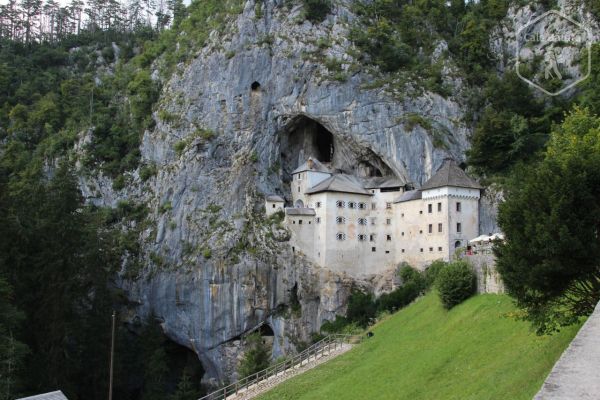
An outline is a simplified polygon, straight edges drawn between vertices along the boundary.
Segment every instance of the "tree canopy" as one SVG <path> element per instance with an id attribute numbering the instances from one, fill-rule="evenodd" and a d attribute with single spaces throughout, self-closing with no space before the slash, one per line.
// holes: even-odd
<path id="1" fill-rule="evenodd" d="M 507 240 L 495 248 L 498 259 L 498 269 L 509 292 L 527 312 L 527 317 L 533 321 L 539 332 L 548 332 L 590 313 L 600 299 L 600 119 L 585 109 L 576 108 L 552 133 L 543 159 L 536 166 L 517 169 L 506 191 L 506 201 L 499 207 L 499 223 L 506 236 Z"/>

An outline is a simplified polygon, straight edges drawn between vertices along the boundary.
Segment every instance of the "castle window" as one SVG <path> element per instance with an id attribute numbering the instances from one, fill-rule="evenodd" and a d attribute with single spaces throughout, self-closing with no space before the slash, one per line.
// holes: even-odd
<path id="1" fill-rule="evenodd" d="M 437 211 L 440 212 L 442 211 L 442 204 L 443 203 L 439 202 L 437 204 Z"/>
<path id="2" fill-rule="evenodd" d="M 316 220 L 315 220 L 317 224 L 321 223 L 321 218 L 320 217 L 316 217 Z"/>
<path id="3" fill-rule="evenodd" d="M 367 225 L 368 223 L 366 218 L 359 218 L 358 220 L 358 224 L 361 225 Z"/>
<path id="4" fill-rule="evenodd" d="M 440 251 L 442 251 L 442 247 L 438 247 L 438 251 L 442 252 Z"/>
<path id="5" fill-rule="evenodd" d="M 456 205 L 456 210 L 457 212 L 461 212 L 461 202 L 457 202 Z"/>
<path id="6" fill-rule="evenodd" d="M 375 234 L 370 234 L 370 241 L 373 242 L 375 241 Z"/>
<path id="7" fill-rule="evenodd" d="M 461 246 L 461 242 L 460 241 L 456 241 L 454 246 L 456 247 L 454 248 L 459 248 Z"/>
<path id="8" fill-rule="evenodd" d="M 423 213 L 422 209 L 421 211 L 420 209 L 419 214 L 422 215 Z"/>
<path id="9" fill-rule="evenodd" d="M 438 232 L 442 232 L 442 223 L 438 223 Z"/>
<path id="10" fill-rule="evenodd" d="M 372 203 L 371 205 L 371 209 L 374 210 L 376 210 L 376 203 Z"/>
<path id="11" fill-rule="evenodd" d="M 344 208 L 345 206 L 345 202 L 340 200 L 336 201 L 336 207 L 340 208 Z"/>
<path id="12" fill-rule="evenodd" d="M 404 232 L 401 232 L 401 236 L 404 236 Z"/>
<path id="13" fill-rule="evenodd" d="M 291 222 L 294 224 L 296 224 L 296 221 L 294 220 Z"/>
<path id="14" fill-rule="evenodd" d="M 401 213 L 401 217 L 404 217 L 404 213 Z"/>
<path id="15" fill-rule="evenodd" d="M 429 224 L 428 227 L 428 233 L 432 233 L 433 229 L 433 225 L 431 224 Z"/>
<path id="16" fill-rule="evenodd" d="M 420 248 L 420 252 L 422 253 L 423 252 L 423 248 Z"/>
<path id="17" fill-rule="evenodd" d="M 358 237 L 358 241 L 366 241 L 367 239 L 367 235 L 363 234 L 360 234 L 356 237 Z"/>
<path id="18" fill-rule="evenodd" d="M 298 224 L 302 224 L 303 221 L 300 219 L 298 222 Z"/>
<path id="19" fill-rule="evenodd" d="M 358 209 L 366 209 L 366 204 L 367 203 L 362 202 L 358 203 Z"/>
<path id="20" fill-rule="evenodd" d="M 259 91 L 260 87 L 261 86 L 259 82 L 255 81 L 251 84 L 251 90 L 257 92 L 255 91 Z"/>
<path id="21" fill-rule="evenodd" d="M 311 221 L 309 219 L 308 224 L 311 224 Z"/>
<path id="22" fill-rule="evenodd" d="M 405 251 L 405 249 L 401 249 L 401 252 L 404 253 Z"/>
<path id="23" fill-rule="evenodd" d="M 386 209 L 391 209 L 392 207 L 392 203 L 390 202 L 386 202 Z"/>
<path id="24" fill-rule="evenodd" d="M 276 206 L 276 204 L 274 204 L 273 203 L 272 208 L 275 208 Z"/>
<path id="25" fill-rule="evenodd" d="M 462 229 L 462 227 L 461 223 L 457 223 L 456 226 L 457 233 L 461 233 Z"/>
<path id="26" fill-rule="evenodd" d="M 387 250 L 386 249 L 385 253 L 388 254 L 391 252 Z"/>
<path id="27" fill-rule="evenodd" d="M 301 190 L 300 186 L 298 186 L 297 191 L 300 192 L 301 192 Z"/>
<path id="28" fill-rule="evenodd" d="M 376 223 L 376 219 L 377 218 L 373 217 L 371 219 L 371 225 L 375 225 Z"/>
<path id="29" fill-rule="evenodd" d="M 346 218 L 341 216 L 337 216 L 336 219 L 336 223 L 339 224 L 345 224 L 346 220 Z"/>
<path id="30" fill-rule="evenodd" d="M 432 204 L 428 204 L 428 213 L 432 213 Z"/>
<path id="31" fill-rule="evenodd" d="M 342 241 L 346 239 L 346 235 L 344 233 L 338 232 L 336 235 L 336 239 L 340 241 Z"/>
<path id="32" fill-rule="evenodd" d="M 348 202 L 348 208 L 352 209 L 356 208 L 356 203 L 354 202 Z"/>
<path id="33" fill-rule="evenodd" d="M 386 236 L 386 240 L 389 241 L 393 240 L 392 239 L 392 238 L 391 234 L 387 234 Z"/>
<path id="34" fill-rule="evenodd" d="M 429 250 L 431 252 L 433 252 L 433 247 L 430 247 Z"/>
<path id="35" fill-rule="evenodd" d="M 389 218 L 386 219 L 386 224 L 389 225 L 391 225 L 391 219 Z"/>
<path id="36" fill-rule="evenodd" d="M 371 248 L 372 252 L 376 252 L 376 247 L 373 247 Z"/>
<path id="37" fill-rule="evenodd" d="M 419 234 L 422 234 L 424 232 L 421 230 L 419 230 Z"/>
<path id="38" fill-rule="evenodd" d="M 320 201 L 318 202 L 316 202 L 315 206 L 316 208 L 320 208 L 322 204 Z"/>

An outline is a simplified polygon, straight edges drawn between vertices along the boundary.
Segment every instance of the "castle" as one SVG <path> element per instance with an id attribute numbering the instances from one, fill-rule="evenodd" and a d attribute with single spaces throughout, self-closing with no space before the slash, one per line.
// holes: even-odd
<path id="1" fill-rule="evenodd" d="M 479 235 L 479 200 L 482 187 L 468 176 L 453 160 L 447 159 L 435 174 L 416 191 L 395 178 L 375 177 L 363 178 L 333 171 L 325 164 L 310 158 L 292 173 L 291 189 L 293 207 L 284 207 L 285 201 L 281 196 L 267 196 L 265 205 L 268 215 L 280 210 L 285 212 L 285 223 L 291 232 L 291 242 L 294 252 L 300 252 L 309 260 L 319 265 L 355 276 L 381 273 L 405 261 L 416 267 L 423 267 L 436 259 L 449 260 L 458 247 L 467 247 L 469 240 Z"/>

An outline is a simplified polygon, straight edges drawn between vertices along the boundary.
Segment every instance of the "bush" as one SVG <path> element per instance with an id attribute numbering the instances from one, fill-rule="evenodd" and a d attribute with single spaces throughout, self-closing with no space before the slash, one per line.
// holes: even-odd
<path id="1" fill-rule="evenodd" d="M 371 320 L 375 318 L 376 310 L 376 306 L 372 293 L 365 293 L 357 289 L 353 289 L 349 298 L 347 314 L 347 319 L 352 322 L 356 323 L 360 326 L 364 328 L 368 326 Z"/>
<path id="2" fill-rule="evenodd" d="M 450 309 L 463 301 L 475 293 L 476 287 L 476 277 L 470 265 L 465 261 L 460 260 L 451 263 L 439 271 L 436 281 L 436 285 L 442 302 L 446 309 Z"/>
<path id="3" fill-rule="evenodd" d="M 239 369 L 239 373 L 240 377 L 246 377 L 262 370 L 268 367 L 270 362 L 270 352 L 266 345 L 265 345 L 259 332 L 255 332 L 246 337 L 246 347 L 247 349 L 241 362 Z"/>

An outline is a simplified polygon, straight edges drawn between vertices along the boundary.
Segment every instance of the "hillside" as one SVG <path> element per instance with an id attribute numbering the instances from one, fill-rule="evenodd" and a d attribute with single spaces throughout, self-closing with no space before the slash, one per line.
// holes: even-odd
<path id="1" fill-rule="evenodd" d="M 430 294 L 374 327 L 374 336 L 348 353 L 285 383 L 260 398 L 261 400 L 276 399 L 440 399 L 532 399 L 555 362 L 577 332 L 579 326 L 570 327 L 553 336 L 536 336 L 526 322 L 518 321 L 508 315 L 516 310 L 507 296 L 495 295 L 479 295 L 448 311 L 444 310 L 435 294 Z"/>

